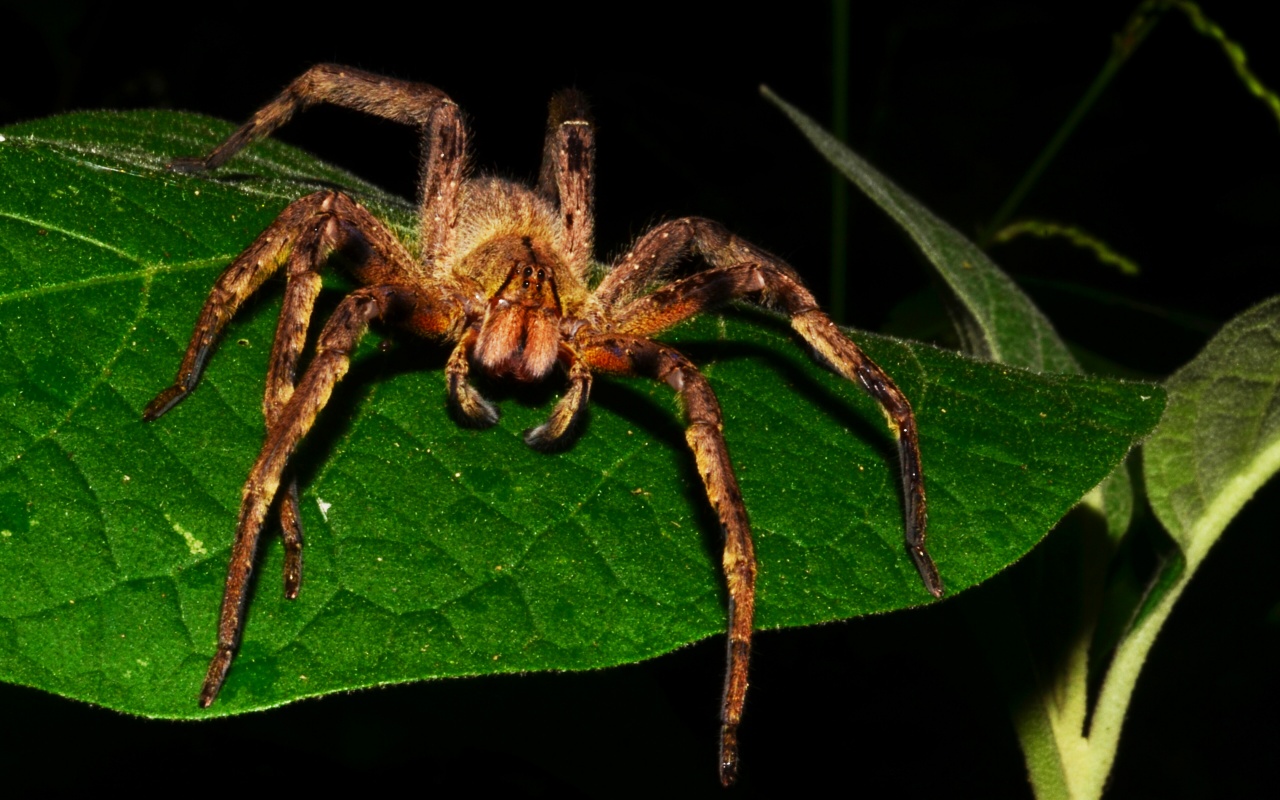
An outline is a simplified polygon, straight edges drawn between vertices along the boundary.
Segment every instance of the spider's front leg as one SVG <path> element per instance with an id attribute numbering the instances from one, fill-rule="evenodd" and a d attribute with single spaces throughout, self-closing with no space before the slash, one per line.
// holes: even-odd
<path id="1" fill-rule="evenodd" d="M 351 354 L 373 320 L 414 320 L 420 327 L 428 323 L 439 332 L 456 329 L 463 319 L 462 301 L 443 289 L 410 289 L 392 285 L 375 285 L 355 290 L 341 302 L 321 332 L 314 357 L 269 431 L 243 488 L 242 497 L 218 627 L 217 651 L 212 659 L 199 698 L 203 708 L 213 703 L 226 677 L 243 632 L 250 577 L 264 521 L 282 481 L 289 459 L 328 401 L 336 384 L 349 370 Z"/>
<path id="2" fill-rule="evenodd" d="M 925 547 L 927 520 L 925 493 L 916 423 L 910 403 L 888 375 L 830 320 L 787 263 L 731 234 L 720 224 L 700 218 L 686 218 L 659 225 L 639 240 L 598 287 L 591 300 L 592 313 L 611 330 L 646 337 L 701 312 L 736 299 L 749 299 L 765 307 L 778 308 L 790 317 L 792 326 L 828 367 L 868 392 L 880 405 L 898 444 L 906 523 L 904 534 L 906 547 L 928 592 L 939 598 L 944 590 L 936 567 Z M 642 292 L 674 263 L 687 256 L 701 256 L 711 267 L 642 296 Z"/>
<path id="3" fill-rule="evenodd" d="M 342 242 L 369 241 L 367 252 L 355 254 L 363 272 L 379 277 L 394 272 L 384 265 L 388 259 L 412 266 L 411 256 L 371 214 L 344 194 L 325 190 L 295 201 L 220 275 L 204 304 L 174 384 L 155 397 L 143 412 L 144 421 L 156 420 L 188 395 L 198 383 L 208 358 L 223 329 L 244 302 L 273 274 L 283 266 L 288 281 L 272 347 L 262 410 L 269 431 L 293 393 L 298 362 L 321 284 L 320 271 L 329 256 Z M 280 519 L 285 549 L 284 592 L 289 599 L 297 598 L 301 580 L 302 533 L 296 483 L 291 480 L 280 507 Z"/>
<path id="4" fill-rule="evenodd" d="M 275 366 L 283 361 L 277 357 L 282 335 L 293 336 L 285 331 L 287 314 L 297 317 L 288 325 L 305 333 L 313 300 L 306 300 L 311 280 L 304 275 L 313 269 L 314 254 L 321 235 L 321 224 L 328 213 L 335 192 L 319 192 L 298 200 L 288 206 L 262 234 L 220 274 L 200 312 L 189 343 L 173 384 L 158 394 L 143 411 L 144 420 L 153 421 L 166 413 L 192 391 L 199 381 L 212 349 L 226 325 L 247 299 L 287 262 L 291 286 L 282 312 L 272 359 L 273 375 L 282 374 Z M 270 417 L 269 402 L 264 398 L 264 414 Z M 273 393 L 270 380 L 267 395 Z"/>
<path id="5" fill-rule="evenodd" d="M 460 114 L 454 102 L 441 90 L 431 85 L 390 78 L 350 67 L 318 63 L 290 83 L 278 96 L 257 111 L 253 117 L 205 156 L 173 159 L 167 168 L 180 172 L 202 172 L 220 167 L 247 145 L 266 137 L 286 123 L 299 111 L 318 104 L 332 104 L 415 127 L 422 131 L 421 167 L 419 180 L 423 259 L 427 264 L 451 249 L 457 211 L 456 197 L 466 162 L 466 137 Z"/>
<path id="6" fill-rule="evenodd" d="M 719 518 L 724 537 L 723 566 L 729 598 L 727 667 L 722 712 L 720 778 L 725 787 L 736 781 L 738 762 L 737 735 L 748 685 L 748 672 L 755 603 L 756 561 L 748 517 L 723 437 L 721 409 L 711 387 L 694 365 L 679 352 L 641 336 L 595 335 L 578 342 L 583 361 L 592 368 L 611 373 L 644 376 L 663 381 L 678 393 L 687 420 L 686 437 L 710 502 Z"/>

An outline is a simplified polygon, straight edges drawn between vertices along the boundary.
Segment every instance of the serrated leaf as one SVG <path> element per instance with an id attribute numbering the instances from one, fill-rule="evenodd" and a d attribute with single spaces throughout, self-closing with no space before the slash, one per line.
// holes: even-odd
<path id="1" fill-rule="evenodd" d="M 6 129 L 0 149 L 0 486 L 0 677 L 134 713 L 174 718 L 230 714 L 333 691 L 433 677 L 531 670 L 596 668 L 650 657 L 724 630 L 716 535 L 668 388 L 642 381 L 597 381 L 588 430 L 570 451 L 550 457 L 525 448 L 519 433 L 544 418 L 559 387 L 526 395 L 493 385 L 504 419 L 491 431 L 461 430 L 444 412 L 443 350 L 429 345 L 365 348 L 299 457 L 307 538 L 303 591 L 296 602 L 281 599 L 279 542 L 265 546 L 242 649 L 218 703 L 200 712 L 194 699 L 214 645 L 216 617 L 241 485 L 262 441 L 261 393 L 280 292 L 269 289 L 232 324 L 196 393 L 157 423 L 140 422 L 141 408 L 172 378 L 197 312 L 217 274 L 288 202 L 320 186 L 344 185 L 404 233 L 414 228 L 411 207 L 277 142 L 256 145 L 212 177 L 175 176 L 161 170 L 167 158 L 203 152 L 231 128 L 195 115 L 155 113 L 73 115 Z M 704 366 L 726 410 L 726 436 L 754 525 L 760 562 L 759 625 L 804 625 L 928 602 L 904 548 L 894 450 L 875 403 L 806 358 L 784 322 L 763 314 L 706 316 L 666 336 Z M 911 398 L 918 415 L 930 505 L 931 549 L 951 593 L 985 580 L 1021 556 L 1156 423 L 1162 402 L 1153 386 L 1031 372 L 967 359 L 923 345 L 858 334 L 858 340 Z"/>

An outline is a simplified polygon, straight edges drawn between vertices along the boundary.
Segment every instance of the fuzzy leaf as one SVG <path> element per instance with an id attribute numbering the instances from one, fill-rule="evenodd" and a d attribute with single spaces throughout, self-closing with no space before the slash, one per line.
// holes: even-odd
<path id="1" fill-rule="evenodd" d="M 1079 373 L 1083 371 L 1049 321 L 1022 290 L 977 245 L 940 218 L 807 115 L 763 86 L 763 95 L 781 109 L 829 163 L 890 215 L 915 242 L 950 292 L 952 318 L 965 351 L 971 355 L 1042 372 Z M 1127 531 L 1133 504 L 1133 490 L 1127 471 L 1117 469 L 1084 500 L 1106 519 L 1113 538 L 1118 539 Z"/>
<path id="2" fill-rule="evenodd" d="M 1159 430 L 1144 447 L 1144 466 L 1148 493 L 1153 510 L 1186 555 L 1188 568 L 1193 569 L 1241 506 L 1280 468 L 1280 304 L 1280 296 L 1259 304 L 1229 322 L 1197 357 L 1165 381 L 1170 401 Z"/>
<path id="3" fill-rule="evenodd" d="M 1042 372 L 1080 372 L 1079 368 L 1048 320 L 1011 279 L 976 245 L 861 158 L 812 119 L 765 87 L 762 94 L 780 108 L 810 141 L 822 156 L 895 220 L 914 241 L 953 294 L 962 313 L 957 325 L 966 353 Z"/>
<path id="4" fill-rule="evenodd" d="M 637 380 L 597 381 L 590 421 L 581 440 L 565 454 L 543 455 L 524 447 L 519 434 L 546 415 L 559 385 L 520 393 L 501 385 L 484 387 L 503 407 L 503 421 L 488 432 L 460 429 L 446 414 L 441 371 L 446 349 L 405 341 L 385 352 L 369 342 L 295 461 L 302 479 L 307 561 L 299 600 L 281 599 L 281 546 L 267 538 L 240 656 L 216 705 L 201 712 L 194 701 L 209 656 L 241 485 L 262 441 L 261 393 L 280 292 L 270 286 L 234 320 L 194 395 L 157 422 L 142 423 L 140 410 L 171 380 L 201 304 L 218 273 L 288 202 L 321 186 L 344 185 L 404 233 L 414 228 L 411 207 L 277 142 L 255 145 L 210 178 L 164 173 L 167 158 L 203 152 L 230 130 L 228 124 L 187 114 L 74 114 L 4 130 L 0 148 L 0 602 L 0 678 L 130 712 L 167 718 L 224 715 L 364 686 L 436 677 L 532 670 L 597 668 L 659 655 L 725 628 L 717 530 L 686 450 L 677 411 L 668 387 Z M 759 623 L 762 627 L 805 625 L 929 602 L 904 549 L 894 449 L 876 404 L 805 357 L 784 321 L 754 312 L 702 317 L 667 336 L 704 367 L 725 408 L 727 438 L 755 531 L 760 562 Z M 1163 405 L 1159 390 L 1148 385 L 1032 372 L 964 358 L 924 345 L 859 334 L 858 340 L 911 398 L 918 415 L 930 505 L 931 548 L 951 594 L 984 580 L 1022 556 L 1154 426 Z"/>

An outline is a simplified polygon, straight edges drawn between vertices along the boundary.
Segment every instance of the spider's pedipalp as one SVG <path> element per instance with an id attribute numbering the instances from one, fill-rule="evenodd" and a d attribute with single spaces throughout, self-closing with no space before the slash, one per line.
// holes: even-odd
<path id="1" fill-rule="evenodd" d="M 718 401 L 709 383 L 693 363 L 674 349 L 640 336 L 602 334 L 581 339 L 578 343 L 583 361 L 601 371 L 648 377 L 665 382 L 678 393 L 686 418 L 686 437 L 710 503 L 718 515 L 724 539 L 722 561 L 728 592 L 728 629 L 727 666 L 722 711 L 720 778 L 726 787 L 736 780 L 738 759 L 737 734 L 745 701 L 754 611 L 757 566 L 748 517 L 722 434 L 722 415 Z"/>
<path id="2" fill-rule="evenodd" d="M 483 397 L 469 382 L 470 357 L 479 333 L 474 327 L 467 330 L 450 355 L 445 370 L 449 398 L 451 406 L 457 413 L 459 422 L 469 427 L 484 428 L 490 427 L 498 422 L 500 416 L 497 408 Z"/>
<path id="3" fill-rule="evenodd" d="M 561 345 L 561 360 L 569 362 L 568 372 L 569 388 L 558 402 L 546 422 L 534 428 L 526 430 L 523 435 L 527 445 L 542 452 L 552 452 L 562 449 L 571 443 L 580 427 L 587 407 L 592 381 L 592 373 L 584 361 L 567 345 Z"/>

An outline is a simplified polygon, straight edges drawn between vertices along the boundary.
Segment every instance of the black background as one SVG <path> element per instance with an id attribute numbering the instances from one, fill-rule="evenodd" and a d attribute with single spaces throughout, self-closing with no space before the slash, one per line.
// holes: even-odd
<path id="1" fill-rule="evenodd" d="M 345 9 L 202 5 L 143 15 L 93 3 L 1 4 L 0 125 L 79 108 L 172 107 L 240 121 L 310 64 L 328 60 L 438 85 L 469 114 L 476 168 L 524 178 L 536 175 L 547 99 L 556 88 L 575 85 L 591 98 L 598 125 L 598 239 L 601 255 L 614 255 L 653 221 L 686 213 L 713 217 L 792 262 L 828 302 L 831 172 L 756 88 L 763 82 L 825 124 L 831 118 L 831 7 L 796 3 L 760 11 L 675 5 L 546 5 L 505 12 L 486 4 L 419 4 L 411 13 L 360 2 Z M 0 763 L 7 783 L 88 789 L 109 785 L 333 788 L 348 780 L 417 791 L 490 789 L 518 796 L 712 793 L 723 643 L 712 640 L 652 662 L 596 673 L 444 681 L 329 698 L 249 717 L 196 725 L 137 720 L 26 689 L 0 686 Z M 1143 275 L 1129 279 L 1058 242 L 1020 241 L 993 250 L 1091 366 L 1157 380 L 1187 361 L 1222 322 L 1276 292 L 1276 219 L 1280 204 L 1280 127 L 1275 116 L 1248 94 L 1217 47 L 1172 14 L 1156 27 L 1025 202 L 1021 214 L 1078 223 L 1142 265 Z M 850 794 L 1028 796 L 1024 767 L 1001 700 L 966 629 L 962 597 L 928 610 L 758 635 L 739 795 L 837 786 Z M 1133 6 L 1123 3 L 1055 5 L 992 2 L 852 5 L 849 72 L 850 144 L 941 216 L 970 234 L 986 223 L 1098 72 Z M 1245 510 L 1204 565 L 1159 639 L 1136 692 L 1112 780 L 1112 796 L 1257 796 L 1264 792 L 1280 742 L 1275 675 L 1280 664 L 1280 608 L 1275 579 L 1277 490 L 1268 488 Z M 849 323 L 915 335 L 928 329 L 931 286 L 914 248 L 875 207 L 855 195 L 849 209 Z M 323 108 L 296 120 L 279 135 L 406 197 L 413 193 L 417 141 L 411 131 Z M 1243 45 L 1261 79 L 1280 86 L 1274 27 L 1263 11 L 1205 3 L 1206 11 Z"/>

